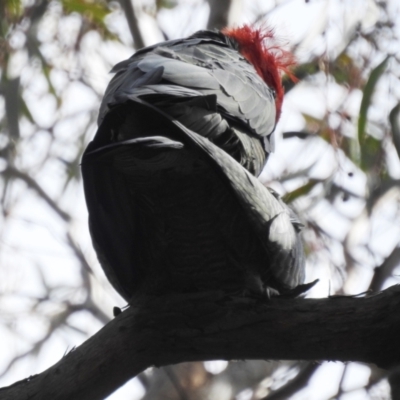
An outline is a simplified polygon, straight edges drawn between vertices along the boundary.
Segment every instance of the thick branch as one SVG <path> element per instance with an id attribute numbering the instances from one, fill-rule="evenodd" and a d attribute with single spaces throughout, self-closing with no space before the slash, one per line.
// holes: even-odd
<path id="1" fill-rule="evenodd" d="M 371 362 L 387 368 L 400 363 L 400 286 L 394 286 L 379 294 L 365 298 L 291 299 L 276 298 L 266 302 L 245 298 L 228 298 L 220 293 L 193 295 L 189 294 L 137 301 L 134 306 L 121 314 L 86 342 L 43 373 L 0 390 L 0 398 L 53 400 L 70 399 L 102 399 L 132 377 L 152 365 L 160 366 L 182 362 L 218 359 L 284 359 L 327 360 Z"/>

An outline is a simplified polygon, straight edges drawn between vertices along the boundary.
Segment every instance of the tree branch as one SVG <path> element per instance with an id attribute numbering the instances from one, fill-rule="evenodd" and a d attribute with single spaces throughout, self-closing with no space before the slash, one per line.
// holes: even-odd
<path id="1" fill-rule="evenodd" d="M 124 10 L 128 25 L 134 42 L 135 49 L 138 50 L 144 47 L 144 41 L 138 25 L 138 23 L 134 8 L 132 4 L 132 0 L 119 0 L 119 2 L 123 10 Z"/>
<path id="2" fill-rule="evenodd" d="M 16 140 L 20 137 L 19 124 L 20 102 L 20 77 L 9 80 L 3 73 L 3 78 L 0 84 L 0 94 L 4 96 L 5 102 L 5 108 L 7 120 L 8 129 L 10 137 L 14 140 Z"/>
<path id="3" fill-rule="evenodd" d="M 243 297 L 228 297 L 222 293 L 182 294 L 149 299 L 141 298 L 135 300 L 134 305 L 114 319 L 96 334 L 49 369 L 40 374 L 0 390 L 0 397 L 11 400 L 39 398 L 43 400 L 82 399 L 88 400 L 103 399 L 128 380 L 152 365 L 161 366 L 183 362 L 219 359 L 286 359 L 356 361 L 372 363 L 388 368 L 400 364 L 400 287 L 396 285 L 378 294 L 363 298 L 342 297 L 323 299 L 291 299 L 273 298 L 267 302 Z"/>
<path id="4" fill-rule="evenodd" d="M 321 366 L 315 363 L 310 362 L 301 369 L 297 375 L 283 386 L 261 399 L 262 400 L 283 400 L 288 399 L 297 392 L 306 386 L 316 370 Z"/>
<path id="5" fill-rule="evenodd" d="M 33 189 L 65 222 L 70 222 L 71 218 L 70 215 L 61 209 L 54 200 L 52 200 L 36 181 L 36 180 L 31 177 L 27 174 L 19 170 L 12 165 L 8 165 L 5 171 L 3 171 L 3 175 L 7 176 L 8 175 L 14 178 L 18 178 L 22 180 L 27 184 L 29 188 Z"/>
<path id="6" fill-rule="evenodd" d="M 210 12 L 209 19 L 207 25 L 207 29 L 222 29 L 228 25 L 228 18 L 232 0 L 208 0 L 210 8 Z"/>
<path id="7" fill-rule="evenodd" d="M 382 263 L 380 266 L 376 267 L 369 289 L 373 291 L 379 291 L 383 286 L 385 282 L 392 274 L 394 270 L 400 263 L 400 247 L 395 247 L 392 251 Z"/>

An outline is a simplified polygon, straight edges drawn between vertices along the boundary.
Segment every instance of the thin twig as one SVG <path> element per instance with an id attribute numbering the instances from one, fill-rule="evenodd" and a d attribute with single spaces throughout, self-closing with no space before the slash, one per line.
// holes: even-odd
<path id="1" fill-rule="evenodd" d="M 165 366 L 167 367 L 164 367 L 164 371 L 174 387 L 178 395 L 181 400 L 189 400 L 185 392 L 176 376 L 175 371 L 174 373 L 173 367 L 169 366 Z"/>
<path id="2" fill-rule="evenodd" d="M 123 10 L 124 10 L 128 25 L 134 42 L 135 47 L 137 50 L 145 46 L 143 38 L 138 25 L 138 22 L 133 5 L 131 0 L 119 0 L 119 2 Z"/>
<path id="3" fill-rule="evenodd" d="M 22 180 L 27 184 L 29 188 L 33 189 L 64 221 L 68 222 L 72 221 L 70 215 L 64 211 L 58 206 L 54 200 L 50 198 L 47 194 L 36 181 L 27 174 L 19 170 L 13 166 L 9 165 L 3 173 L 5 175 L 9 174 L 11 177 L 18 178 Z"/>
<path id="4" fill-rule="evenodd" d="M 321 365 L 315 363 L 309 362 L 295 377 L 282 387 L 271 393 L 262 399 L 260 400 L 283 400 L 287 399 L 295 393 L 307 385 L 310 379 L 315 372 Z"/>

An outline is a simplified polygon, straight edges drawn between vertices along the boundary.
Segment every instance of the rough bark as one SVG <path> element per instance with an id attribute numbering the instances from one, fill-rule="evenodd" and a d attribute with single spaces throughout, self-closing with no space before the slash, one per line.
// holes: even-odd
<path id="1" fill-rule="evenodd" d="M 289 299 L 275 298 L 267 302 L 255 299 L 226 297 L 223 293 L 190 294 L 151 299 L 143 299 L 117 317 L 91 338 L 61 359 L 58 363 L 42 373 L 0 390 L 0 398 L 53 400 L 70 399 L 102 399 L 135 375 L 152 365 L 161 366 L 182 362 L 218 359 L 286 359 L 356 361 L 371 363 L 387 368 L 400 364 L 400 286 L 394 286 L 378 294 L 363 298 L 339 297 L 323 299 Z"/>
<path id="2" fill-rule="evenodd" d="M 389 383 L 391 387 L 391 396 L 392 400 L 400 400 L 400 366 L 398 366 L 392 370 L 389 375 Z"/>

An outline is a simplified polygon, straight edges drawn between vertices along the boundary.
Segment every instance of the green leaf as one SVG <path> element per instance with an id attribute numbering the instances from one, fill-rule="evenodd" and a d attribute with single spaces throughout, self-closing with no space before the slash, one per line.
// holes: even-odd
<path id="1" fill-rule="evenodd" d="M 14 19 L 21 16 L 22 14 L 23 8 L 21 2 L 21 0 L 6 0 L 5 4 L 5 8 L 8 18 L 13 19 Z"/>
<path id="2" fill-rule="evenodd" d="M 360 166 L 361 160 L 361 153 L 360 144 L 357 138 L 350 138 L 348 141 L 349 146 L 348 147 L 348 154 L 350 158 L 356 165 Z"/>
<path id="3" fill-rule="evenodd" d="M 364 172 L 368 172 L 374 169 L 380 162 L 382 155 L 382 142 L 374 137 L 367 135 L 364 140 L 360 147 L 361 149 L 361 154 L 360 167 Z"/>
<path id="4" fill-rule="evenodd" d="M 19 100 L 21 105 L 21 109 L 22 115 L 23 115 L 33 124 L 35 123 L 34 119 L 27 105 L 22 96 L 20 96 L 20 100 Z"/>
<path id="5" fill-rule="evenodd" d="M 282 197 L 282 200 L 286 203 L 290 203 L 300 197 L 308 194 L 317 184 L 321 182 L 320 180 L 312 179 L 310 179 L 309 182 L 302 186 L 288 193 Z"/>
<path id="6" fill-rule="evenodd" d="M 176 0 L 157 0 L 156 3 L 157 10 L 159 10 L 162 8 L 168 9 L 172 9 L 176 7 L 178 3 L 178 1 Z"/>
<path id="7" fill-rule="evenodd" d="M 42 55 L 41 54 L 42 66 L 42 71 L 46 79 L 49 86 L 49 91 L 55 98 L 57 102 L 57 105 L 60 106 L 61 104 L 61 100 L 57 94 L 55 89 L 50 78 L 50 76 L 51 68 L 47 65 L 46 61 Z"/>
<path id="8" fill-rule="evenodd" d="M 108 28 L 105 23 L 105 17 L 110 14 L 111 10 L 105 1 L 77 0 L 62 0 L 63 9 L 67 14 L 75 12 L 79 14 L 84 18 L 102 34 L 102 36 L 112 39 L 116 36 L 112 34 L 108 31 Z"/>
<path id="9" fill-rule="evenodd" d="M 361 146 L 365 138 L 365 131 L 367 120 L 367 116 L 368 110 L 371 104 L 372 96 L 374 92 L 375 87 L 379 79 L 385 70 L 390 56 L 387 56 L 379 65 L 372 70 L 368 80 L 364 88 L 360 109 L 358 123 L 358 141 Z"/>
<path id="10" fill-rule="evenodd" d="M 345 154 L 355 165 L 360 166 L 361 160 L 361 154 L 360 145 L 357 138 L 345 136 L 340 137 L 340 148 Z"/>
<path id="11" fill-rule="evenodd" d="M 341 84 L 349 82 L 348 81 L 348 73 L 349 67 L 353 64 L 353 60 L 346 53 L 342 53 L 335 61 L 335 62 L 332 67 L 331 72 L 332 75 L 337 83 Z"/>
<path id="12" fill-rule="evenodd" d="M 316 59 L 308 63 L 301 64 L 296 66 L 292 71 L 294 75 L 299 81 L 303 80 L 309 76 L 314 75 L 320 71 L 319 65 L 319 61 L 320 60 Z M 298 83 L 294 81 L 288 76 L 284 75 L 282 79 L 282 84 L 284 87 L 286 94 Z"/>
<path id="13" fill-rule="evenodd" d="M 6 42 L 4 40 L 9 33 L 13 28 L 13 26 L 19 22 L 22 16 L 23 12 L 23 7 L 20 0 L 1 0 L 0 5 L 0 44 L 2 44 L 2 50 L 0 50 L 0 61 L 7 58 L 6 56 L 7 52 Z M 1 66 L 4 67 L 4 64 Z"/>
<path id="14" fill-rule="evenodd" d="M 84 14 L 90 18 L 98 22 L 102 22 L 105 16 L 109 14 L 110 10 L 106 4 L 102 4 L 102 2 L 94 2 L 87 0 L 63 0 L 62 2 L 64 9 L 68 12 L 76 12 L 80 14 Z"/>
<path id="15" fill-rule="evenodd" d="M 399 159 L 400 157 L 400 126 L 399 122 L 400 108 L 400 103 L 398 103 L 391 111 L 389 115 L 389 120 L 391 125 L 393 142 L 397 152 Z"/>

